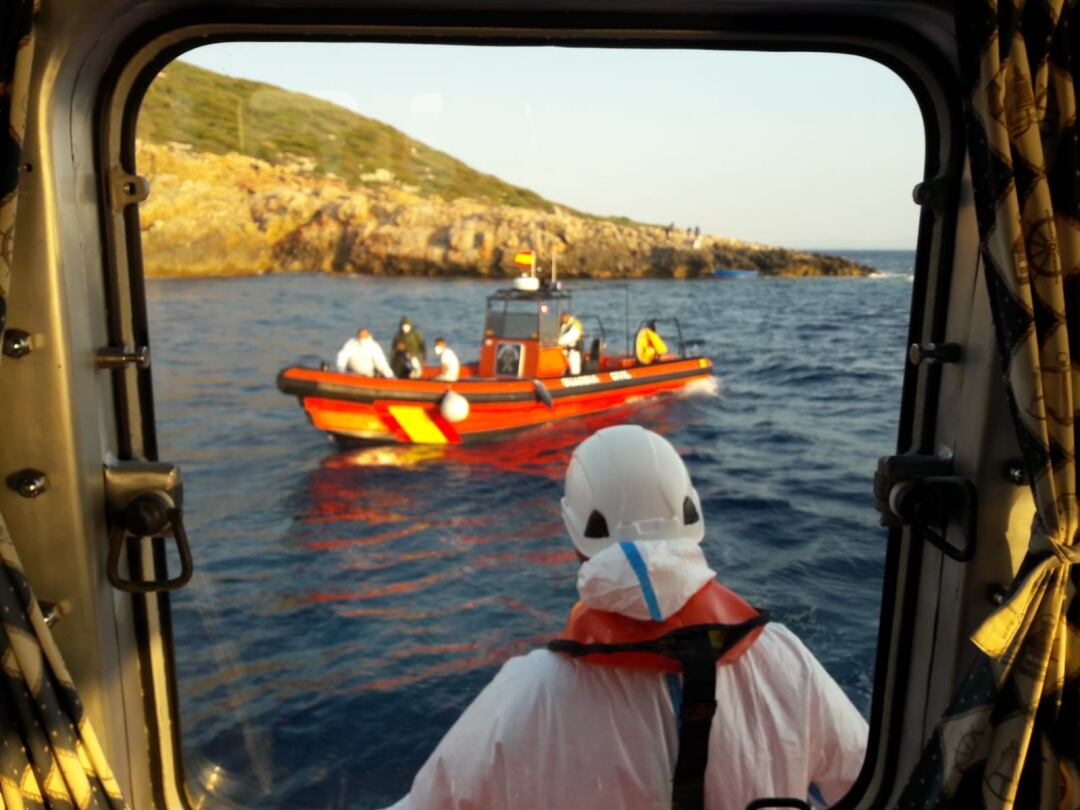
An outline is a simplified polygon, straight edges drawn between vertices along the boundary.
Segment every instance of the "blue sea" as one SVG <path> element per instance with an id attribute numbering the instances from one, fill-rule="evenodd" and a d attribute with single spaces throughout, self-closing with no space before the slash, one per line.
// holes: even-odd
<path id="1" fill-rule="evenodd" d="M 628 306 L 631 326 L 648 317 L 674 317 L 715 364 L 716 379 L 690 392 L 630 403 L 603 417 L 550 425 L 479 446 L 340 449 L 311 427 L 296 400 L 277 391 L 274 377 L 286 365 L 332 359 L 342 342 L 364 324 L 386 345 L 404 313 L 432 340 L 443 334 L 464 361 L 477 355 L 485 297 L 500 285 L 484 281 L 301 275 L 149 282 L 150 316 L 160 457 L 181 465 L 196 577 L 172 600 L 185 762 L 191 785 L 214 780 L 216 792 L 245 806 L 264 808 L 378 808 L 398 799 L 441 736 L 507 658 L 542 645 L 559 632 L 575 599 L 576 560 L 559 518 L 561 479 L 572 448 L 600 426 L 631 421 L 665 434 L 682 453 L 702 498 L 707 531 L 704 549 L 722 581 L 796 631 L 864 713 L 870 705 L 885 545 L 873 506 L 872 477 L 877 457 L 895 451 L 914 254 L 910 251 L 838 251 L 881 271 L 872 278 L 598 282 L 573 283 L 575 310 L 602 318 L 611 348 L 622 344 Z"/>

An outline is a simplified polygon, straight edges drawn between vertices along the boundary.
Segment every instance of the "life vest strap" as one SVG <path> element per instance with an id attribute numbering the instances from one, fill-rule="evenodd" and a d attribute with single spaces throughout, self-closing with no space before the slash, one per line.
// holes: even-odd
<path id="1" fill-rule="evenodd" d="M 700 659 L 706 660 L 714 665 L 729 651 L 753 630 L 766 624 L 769 619 L 767 611 L 759 611 L 757 615 L 743 622 L 735 624 L 712 623 L 679 628 L 655 639 L 636 642 L 612 643 L 584 643 L 568 639 L 557 639 L 549 642 L 547 646 L 549 650 L 576 657 L 623 653 L 652 653 L 678 661 L 682 664 Z M 701 638 L 706 639 L 708 645 L 702 645 L 696 641 Z"/>
<path id="2" fill-rule="evenodd" d="M 715 696 L 717 667 L 724 655 L 754 630 L 766 624 L 769 620 L 767 611 L 759 611 L 758 615 L 738 624 L 701 624 L 677 629 L 655 639 L 639 642 L 617 643 L 583 643 L 566 639 L 558 639 L 548 643 L 548 649 L 575 657 L 623 653 L 653 653 L 679 661 L 683 676 L 683 698 L 679 713 L 679 745 L 672 785 L 672 810 L 704 810 L 704 775 L 707 764 L 710 729 L 717 706 Z"/>

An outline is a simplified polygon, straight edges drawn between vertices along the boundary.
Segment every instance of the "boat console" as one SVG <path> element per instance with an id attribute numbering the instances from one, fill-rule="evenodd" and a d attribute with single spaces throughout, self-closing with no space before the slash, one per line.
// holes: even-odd
<path id="1" fill-rule="evenodd" d="M 562 313 L 571 311 L 571 292 L 533 278 L 525 277 L 518 280 L 512 288 L 500 290 L 488 297 L 485 313 L 484 334 L 480 352 L 479 373 L 481 377 L 509 378 L 535 378 L 560 377 L 567 373 L 568 365 L 562 349 L 558 346 L 559 320 Z M 536 282 L 532 284 L 521 284 L 517 282 Z"/>

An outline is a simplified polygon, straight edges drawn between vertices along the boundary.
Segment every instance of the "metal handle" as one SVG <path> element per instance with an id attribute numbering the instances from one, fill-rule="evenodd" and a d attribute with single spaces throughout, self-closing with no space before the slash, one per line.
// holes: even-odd
<path id="1" fill-rule="evenodd" d="M 111 534 L 107 564 L 108 581 L 117 589 L 131 593 L 157 593 L 177 590 L 189 582 L 193 573 L 193 562 L 180 508 L 176 505 L 168 494 L 159 491 L 141 493 L 131 500 L 124 510 Z M 181 564 L 181 572 L 177 577 L 160 580 L 139 581 L 124 578 L 120 573 L 120 560 L 122 552 L 130 538 L 140 539 L 160 535 L 167 526 L 170 530 L 176 544 Z"/>

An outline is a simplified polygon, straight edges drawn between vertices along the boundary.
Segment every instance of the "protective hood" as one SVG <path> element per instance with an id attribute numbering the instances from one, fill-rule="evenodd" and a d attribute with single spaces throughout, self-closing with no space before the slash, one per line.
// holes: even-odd
<path id="1" fill-rule="evenodd" d="M 578 572 L 577 587 L 581 600 L 589 607 L 597 610 L 616 613 L 638 620 L 663 621 L 681 609 L 692 596 L 717 575 L 708 565 L 700 546 L 675 539 L 653 541 L 623 542 L 612 545 L 584 563 Z"/>

